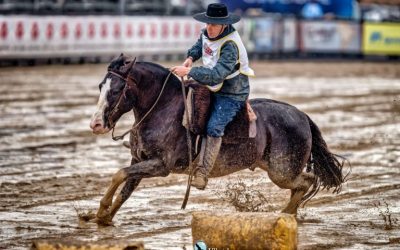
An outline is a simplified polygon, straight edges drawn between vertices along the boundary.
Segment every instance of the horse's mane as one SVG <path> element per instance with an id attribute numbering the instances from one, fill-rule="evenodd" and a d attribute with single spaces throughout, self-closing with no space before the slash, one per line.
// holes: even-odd
<path id="1" fill-rule="evenodd" d="M 154 69 L 156 71 L 153 73 L 159 72 L 161 76 L 162 75 L 168 76 L 167 75 L 169 74 L 170 70 L 161 65 L 160 65 L 156 63 L 143 61 L 141 62 L 137 62 L 137 64 L 141 64 L 150 66 L 150 70 Z M 180 88 L 181 82 L 174 74 L 171 74 L 168 82 L 170 83 L 168 84 L 173 84 L 175 87 Z"/>
<path id="2" fill-rule="evenodd" d="M 146 69 L 159 76 L 161 77 L 159 78 L 164 78 L 168 75 L 170 71 L 166 68 L 156 63 L 150 62 L 142 61 L 140 62 L 136 62 L 137 65 L 141 65 L 145 66 Z M 110 71 L 116 71 L 117 73 L 121 73 L 121 69 L 134 59 L 130 57 L 122 54 L 119 57 L 112 60 L 108 67 L 109 72 Z M 173 74 L 171 74 L 168 81 L 169 85 L 173 87 L 180 88 L 181 84 L 181 81 Z"/>

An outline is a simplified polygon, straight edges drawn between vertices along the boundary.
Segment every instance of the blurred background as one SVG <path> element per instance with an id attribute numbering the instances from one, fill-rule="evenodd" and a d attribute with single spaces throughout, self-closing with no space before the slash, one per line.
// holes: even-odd
<path id="1" fill-rule="evenodd" d="M 143 180 L 115 218 L 116 227 L 98 228 L 95 224 L 79 222 L 77 213 L 96 210 L 114 172 L 130 164 L 130 150 L 124 148 L 121 141 L 113 142 L 109 134 L 94 137 L 89 126 L 91 116 L 95 111 L 99 93 L 98 85 L 106 74 L 108 62 L 122 52 L 140 60 L 155 61 L 166 67 L 181 64 L 188 50 L 197 40 L 204 25 L 191 18 L 192 13 L 203 12 L 211 1 L 177 0 L 0 0 L 0 126 L 0 249 L 29 249 L 34 240 L 55 239 L 107 242 L 114 240 L 143 240 L 147 249 L 192 249 L 191 226 L 191 211 L 237 211 L 236 203 L 217 194 L 229 194 L 229 189 L 241 178 L 245 186 L 242 201 L 248 204 L 262 204 L 264 212 L 280 211 L 290 196 L 290 192 L 282 190 L 272 183 L 261 169 L 243 171 L 210 181 L 208 189 L 204 191 L 192 190 L 187 210 L 180 209 L 188 177 L 177 175 Z M 351 162 L 352 172 L 340 195 L 322 191 L 299 212 L 299 249 L 400 249 L 400 93 L 400 0 L 222 0 L 232 11 L 241 14 L 243 20 L 235 24 L 251 57 L 250 64 L 257 76 L 250 79 L 251 98 L 268 98 L 289 103 L 304 111 L 318 124 L 329 147 L 334 153 L 344 156 Z M 118 122 L 115 135 L 120 135 L 131 127 L 134 121 L 133 112 L 129 112 Z M 258 193 L 265 195 L 264 203 L 243 198 Z M 349 173 L 347 164 L 343 172 Z"/>
<path id="2" fill-rule="evenodd" d="M 204 11 L 208 4 L 219 0 L 77 0 L 0 0 L 0 65 L 24 65 L 62 63 L 107 62 L 116 55 L 122 52 L 155 61 L 160 60 L 183 59 L 187 50 L 198 38 L 203 25 L 191 19 L 192 14 Z M 400 0 L 235 0 L 220 0 L 227 5 L 230 10 L 241 15 L 244 19 L 236 25 L 252 58 L 314 58 L 397 59 L 400 54 Z"/>

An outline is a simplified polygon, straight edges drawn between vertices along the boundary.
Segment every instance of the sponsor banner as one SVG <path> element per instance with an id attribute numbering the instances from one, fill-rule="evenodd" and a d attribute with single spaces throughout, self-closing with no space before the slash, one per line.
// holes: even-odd
<path id="1" fill-rule="evenodd" d="M 265 17 L 263 18 L 257 18 L 250 20 L 251 24 L 251 29 L 248 46 L 249 50 L 250 51 L 258 53 L 276 53 L 280 51 L 281 47 L 281 23 L 277 20 L 273 18 Z"/>
<path id="2" fill-rule="evenodd" d="M 322 22 L 312 21 L 302 21 L 300 26 L 301 30 L 300 41 L 302 52 L 339 53 L 360 53 L 360 25 L 357 23 L 342 21 L 326 21 Z"/>
<path id="3" fill-rule="evenodd" d="M 388 55 L 400 55 L 400 23 L 364 23 L 363 28 L 363 51 L 365 54 Z"/>
<path id="4" fill-rule="evenodd" d="M 285 52 L 294 52 L 298 50 L 297 33 L 297 21 L 294 19 L 284 19 L 283 22 L 283 38 L 282 51 Z"/>
<path id="5" fill-rule="evenodd" d="M 234 0 L 236 1 L 228 0 L 220 0 L 220 2 L 225 3 L 230 11 L 234 12 L 239 10 L 243 12 L 249 9 L 254 8 L 262 8 L 266 12 L 274 12 L 279 13 L 299 15 L 306 4 L 310 2 L 310 0 Z M 324 13 L 333 13 L 336 17 L 345 18 L 351 18 L 353 14 L 353 1 L 349 0 L 315 0 L 314 3 L 319 5 Z"/>
<path id="6" fill-rule="evenodd" d="M 196 42 L 200 35 L 200 30 L 204 28 L 204 24 L 197 22 L 190 17 L 126 17 L 104 16 L 53 16 L 49 17 L 33 16 L 0 16 L 0 58 L 46 58 L 57 57 L 111 55 L 122 53 L 134 55 L 159 54 L 184 54 Z"/>
<path id="7" fill-rule="evenodd" d="M 337 27 L 340 39 L 340 44 L 339 51 L 343 53 L 361 53 L 361 27 L 359 23 L 348 22 L 344 21 L 337 21 Z"/>

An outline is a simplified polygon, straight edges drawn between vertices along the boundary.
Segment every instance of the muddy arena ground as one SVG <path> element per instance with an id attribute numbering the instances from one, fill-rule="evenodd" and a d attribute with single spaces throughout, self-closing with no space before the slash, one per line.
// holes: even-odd
<path id="1" fill-rule="evenodd" d="M 105 73 L 107 65 L 97 65 L 47 66 L 8 68 L 0 68 L 0 249 L 27 249 L 36 239 L 71 239 L 88 241 L 141 240 L 147 249 L 191 249 L 191 211 L 236 211 L 233 206 L 218 195 L 225 191 L 226 186 L 240 179 L 248 188 L 262 192 L 267 199 L 268 212 L 279 211 L 289 199 L 289 190 L 281 190 L 268 179 L 267 173 L 259 169 L 254 171 L 246 170 L 227 177 L 212 179 L 206 191 L 193 190 L 186 210 L 180 209 L 186 186 L 187 177 L 178 175 L 143 180 L 139 186 L 114 219 L 115 227 L 99 227 L 93 223 L 85 223 L 79 220 L 77 213 L 96 209 L 113 173 L 130 163 L 130 152 L 119 142 L 112 141 L 110 135 L 96 136 L 91 133 L 89 123 L 98 98 L 98 85 Z M 256 62 L 252 64 L 258 76 L 251 80 L 251 96 L 275 99 L 290 103 L 308 114 L 321 129 L 324 137 L 332 151 L 348 158 L 352 165 L 351 173 L 340 194 L 336 195 L 323 191 L 317 194 L 298 214 L 299 230 L 298 237 L 299 249 L 400 249 L 400 63 L 339 62 Z M 134 117 L 130 114 L 124 116 L 117 126 L 117 133 L 123 132 L 131 126 Z M 160 63 L 171 67 L 174 63 Z M 344 169 L 345 174 L 350 169 L 348 165 Z"/>

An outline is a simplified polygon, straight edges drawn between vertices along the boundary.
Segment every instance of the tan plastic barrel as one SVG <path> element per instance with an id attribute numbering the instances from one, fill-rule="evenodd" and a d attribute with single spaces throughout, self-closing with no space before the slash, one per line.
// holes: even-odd
<path id="1" fill-rule="evenodd" d="M 194 212 L 192 220 L 192 230 L 193 244 L 201 240 L 206 244 L 208 249 L 227 249 L 231 250 L 238 249 L 242 250 L 247 249 L 278 249 L 282 250 L 297 249 L 297 223 L 294 215 L 284 214 L 258 213 L 214 213 Z"/>

